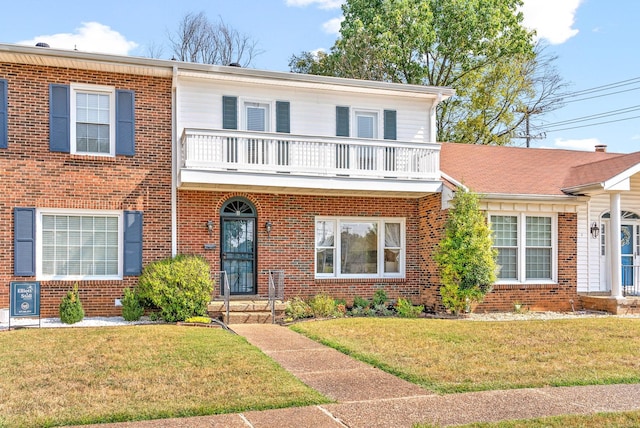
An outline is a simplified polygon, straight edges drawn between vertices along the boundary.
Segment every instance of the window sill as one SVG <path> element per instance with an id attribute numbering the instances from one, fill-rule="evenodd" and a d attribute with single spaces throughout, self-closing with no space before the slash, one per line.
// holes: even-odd
<path id="1" fill-rule="evenodd" d="M 542 281 L 512 282 L 499 282 L 494 284 L 493 289 L 496 290 L 522 289 L 526 288 L 529 289 L 539 289 L 554 288 L 560 286 L 559 282 L 540 280 Z"/>
<path id="2" fill-rule="evenodd" d="M 107 155 L 103 155 L 87 154 L 88 155 L 74 153 L 70 155 L 70 158 L 74 160 L 79 160 L 89 162 L 114 162 L 117 160 L 116 156 Z"/>
<path id="3" fill-rule="evenodd" d="M 406 277 L 373 277 L 369 276 L 365 277 L 326 277 L 316 277 L 314 278 L 316 282 L 332 282 L 351 283 L 358 282 L 356 283 L 369 282 L 406 282 Z"/>

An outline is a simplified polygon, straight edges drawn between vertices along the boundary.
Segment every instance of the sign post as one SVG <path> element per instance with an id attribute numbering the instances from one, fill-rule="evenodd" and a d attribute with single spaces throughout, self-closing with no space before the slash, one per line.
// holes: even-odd
<path id="1" fill-rule="evenodd" d="M 40 284 L 37 280 L 30 282 L 10 282 L 10 305 L 9 328 L 11 328 L 11 317 L 38 317 L 38 326 L 40 326 Z"/>

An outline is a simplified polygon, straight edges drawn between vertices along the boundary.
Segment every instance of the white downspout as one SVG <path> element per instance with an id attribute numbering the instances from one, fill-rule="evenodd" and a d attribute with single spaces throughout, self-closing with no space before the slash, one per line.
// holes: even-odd
<path id="1" fill-rule="evenodd" d="M 178 161 L 177 120 L 177 103 L 178 99 L 177 88 L 177 78 L 178 70 L 177 66 L 173 66 L 172 89 L 172 140 L 171 145 L 172 149 L 171 194 L 171 252 L 172 256 L 177 255 L 177 183 Z"/>

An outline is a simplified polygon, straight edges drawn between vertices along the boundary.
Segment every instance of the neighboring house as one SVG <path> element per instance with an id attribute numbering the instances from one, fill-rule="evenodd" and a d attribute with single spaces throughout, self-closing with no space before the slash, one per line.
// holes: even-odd
<path id="1" fill-rule="evenodd" d="M 0 194 L 1 232 L 0 261 L 0 308 L 8 307 L 10 281 L 41 281 L 41 315 L 57 317 L 60 300 L 77 283 L 87 315 L 118 315 L 121 308 L 115 306 L 115 300 L 121 298 L 124 287 L 134 287 L 144 263 L 171 255 L 171 212 L 172 72 L 168 67 L 137 59 L 0 44 L 0 169 L 4 191 Z"/>
<path id="2" fill-rule="evenodd" d="M 135 287 L 140 270 L 149 262 L 180 253 L 204 255 L 213 271 L 226 270 L 233 295 L 266 296 L 269 270 L 285 271 L 285 297 L 308 297 L 322 292 L 351 301 L 355 296 L 370 297 L 381 287 L 392 300 L 402 296 L 440 311 L 439 274 L 433 256 L 441 236 L 451 192 L 462 185 L 483 194 L 483 205 L 496 232 L 501 279 L 477 310 L 511 310 L 516 299 L 533 309 L 563 310 L 588 304 L 577 293 L 623 294 L 629 275 L 636 281 L 640 274 L 620 265 L 636 264 L 625 251 L 609 245 L 607 224 L 628 228 L 637 255 L 640 241 L 638 154 L 626 155 L 445 144 L 436 143 L 435 107 L 453 93 L 452 89 L 355 80 L 0 44 L 0 164 L 7 191 L 0 197 L 0 211 L 6 220 L 1 226 L 0 307 L 8 307 L 10 281 L 40 281 L 44 316 L 55 316 L 63 294 L 77 282 L 87 315 L 117 315 L 121 309 L 114 305 L 126 287 Z M 592 222 L 601 225 L 599 239 L 590 239 Z"/>
<path id="3" fill-rule="evenodd" d="M 606 153 L 606 146 L 598 146 L 595 152 L 449 144 L 442 144 L 441 171 L 448 182 L 467 187 L 483 196 L 482 208 L 486 210 L 493 229 L 495 246 L 498 250 L 499 280 L 478 310 L 512 310 L 514 302 L 519 302 L 534 310 L 567 310 L 583 308 L 606 310 L 613 312 L 638 308 L 637 300 L 625 301 L 624 296 L 640 295 L 640 152 L 625 154 Z M 444 191 L 443 198 L 449 199 L 450 191 Z"/>

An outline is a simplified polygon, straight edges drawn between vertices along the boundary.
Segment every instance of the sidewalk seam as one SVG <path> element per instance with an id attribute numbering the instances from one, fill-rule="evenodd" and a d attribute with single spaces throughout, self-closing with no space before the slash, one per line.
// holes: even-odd
<path id="1" fill-rule="evenodd" d="M 349 426 L 347 425 L 341 420 L 333 415 L 330 411 L 319 405 L 317 406 L 315 406 L 319 409 L 329 417 L 341 426 L 347 428 L 349 428 Z"/>

